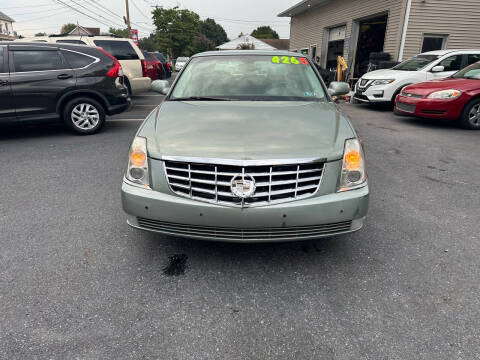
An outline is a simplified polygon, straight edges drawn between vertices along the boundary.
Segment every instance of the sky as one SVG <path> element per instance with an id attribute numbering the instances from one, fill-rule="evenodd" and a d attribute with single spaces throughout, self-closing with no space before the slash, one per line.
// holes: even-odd
<path id="1" fill-rule="evenodd" d="M 242 32 L 249 35 L 256 27 L 263 25 L 269 25 L 279 34 L 280 38 L 289 38 L 289 18 L 278 18 L 277 14 L 295 4 L 301 0 L 140 0 L 129 0 L 132 28 L 138 28 L 140 37 L 147 36 L 154 29 L 150 14 L 152 7 L 156 5 L 168 8 L 176 6 L 194 11 L 203 19 L 210 17 L 223 26 L 229 38 L 234 39 Z M 32 36 L 37 32 L 59 33 L 62 25 L 66 23 L 78 23 L 83 26 L 90 27 L 100 27 L 102 31 L 107 31 L 109 27 L 125 27 L 121 18 L 125 13 L 125 0 L 0 0 L 0 10 L 15 20 L 13 27 L 15 31 L 24 36 Z M 81 14 L 60 3 L 67 4 L 85 14 Z"/>

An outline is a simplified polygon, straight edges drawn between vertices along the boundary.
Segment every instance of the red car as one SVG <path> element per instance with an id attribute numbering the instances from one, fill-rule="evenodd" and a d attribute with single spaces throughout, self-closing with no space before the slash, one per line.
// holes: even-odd
<path id="1" fill-rule="evenodd" d="M 144 73 L 148 77 L 150 77 L 152 81 L 154 80 L 163 79 L 165 74 L 165 72 L 162 64 L 152 53 L 148 52 L 143 52 L 145 59 L 143 63 L 144 69 Z"/>
<path id="2" fill-rule="evenodd" d="M 458 120 L 461 125 L 466 128 L 480 130 L 480 61 L 461 70 L 450 77 L 441 80 L 424 82 L 407 86 L 403 88 L 401 92 L 395 99 L 395 110 L 397 114 L 406 115 L 411 115 L 426 118 L 454 120 Z"/>

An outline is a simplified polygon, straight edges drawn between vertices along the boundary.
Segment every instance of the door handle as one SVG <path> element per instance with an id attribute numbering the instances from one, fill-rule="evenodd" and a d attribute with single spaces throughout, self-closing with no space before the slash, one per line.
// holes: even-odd
<path id="1" fill-rule="evenodd" d="M 68 79 L 73 77 L 73 75 L 69 74 L 61 74 L 56 77 L 59 79 Z"/>

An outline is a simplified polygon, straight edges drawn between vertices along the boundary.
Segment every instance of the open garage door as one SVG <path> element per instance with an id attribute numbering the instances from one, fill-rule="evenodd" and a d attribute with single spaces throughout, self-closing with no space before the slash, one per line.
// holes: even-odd
<path id="1" fill-rule="evenodd" d="M 329 29 L 328 38 L 328 42 L 326 62 L 326 69 L 336 68 L 337 64 L 337 56 L 344 56 L 344 47 L 346 31 L 346 26 L 341 26 Z"/>

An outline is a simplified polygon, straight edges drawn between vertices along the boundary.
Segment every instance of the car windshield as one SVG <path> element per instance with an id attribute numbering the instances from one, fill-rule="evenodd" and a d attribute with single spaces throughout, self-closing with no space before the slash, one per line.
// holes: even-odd
<path id="1" fill-rule="evenodd" d="M 420 54 L 401 63 L 392 68 L 395 70 L 410 71 L 417 71 L 423 68 L 439 58 L 441 56 L 435 55 L 428 55 Z"/>
<path id="2" fill-rule="evenodd" d="M 323 101 L 325 97 L 324 89 L 319 79 L 306 58 L 301 56 L 261 55 L 227 55 L 225 56 L 211 56 L 199 57 L 192 59 L 184 70 L 170 96 L 170 100 L 175 100 L 193 98 L 205 98 L 223 100 L 294 101 Z"/>
<path id="3" fill-rule="evenodd" d="M 452 75 L 452 78 L 475 79 L 480 80 L 480 62 L 477 62 Z"/>

